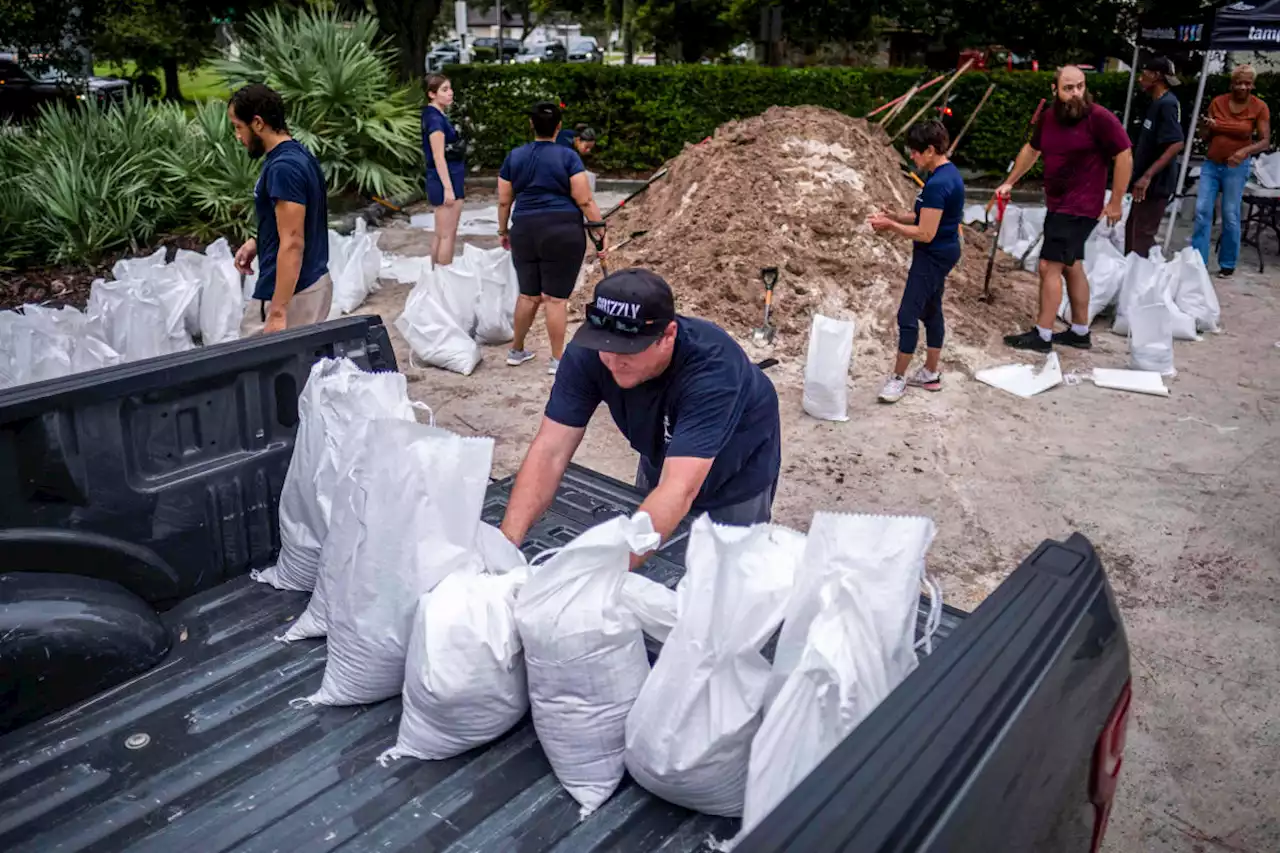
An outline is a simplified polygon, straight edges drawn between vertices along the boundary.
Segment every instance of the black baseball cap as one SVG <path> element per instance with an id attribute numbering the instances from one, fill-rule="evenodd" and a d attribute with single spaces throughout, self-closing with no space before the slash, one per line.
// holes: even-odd
<path id="1" fill-rule="evenodd" d="M 1159 74 L 1163 79 L 1167 86 L 1172 87 L 1178 86 L 1180 82 L 1176 75 L 1175 67 L 1172 61 L 1166 57 L 1158 56 L 1150 59 L 1144 64 L 1143 69 L 1153 71 Z"/>
<path id="2" fill-rule="evenodd" d="M 586 306 L 586 320 L 574 336 L 573 343 L 586 349 L 627 355 L 641 352 L 656 342 L 676 316 L 672 290 L 663 278 L 650 270 L 630 268 L 611 273 L 598 283 L 592 301 Z"/>

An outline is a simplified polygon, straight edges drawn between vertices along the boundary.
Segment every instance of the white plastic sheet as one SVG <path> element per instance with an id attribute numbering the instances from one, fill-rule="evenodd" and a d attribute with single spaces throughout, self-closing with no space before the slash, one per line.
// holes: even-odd
<path id="1" fill-rule="evenodd" d="M 1048 353 L 1043 365 L 1037 366 L 1026 364 L 1011 364 L 982 369 L 975 373 L 975 378 L 983 383 L 1023 398 L 1029 398 L 1062 383 L 1063 378 L 1057 353 Z"/>
<path id="2" fill-rule="evenodd" d="M 413 355 L 430 365 L 469 376 L 481 360 L 481 349 L 444 305 L 435 277 L 441 270 L 436 270 L 418 283 L 407 298 L 404 311 L 394 324 L 409 345 Z"/>
<path id="3" fill-rule="evenodd" d="M 375 702 L 401 693 L 415 610 L 421 597 L 454 571 L 477 573 L 484 568 L 475 544 L 492 462 L 493 439 L 464 438 L 434 427 L 398 420 L 376 420 L 368 425 L 364 443 L 370 448 L 363 472 L 358 535 L 335 545 L 348 568 L 334 573 L 327 588 L 328 656 L 321 688 L 307 700 L 313 704 L 348 705 Z"/>
<path id="4" fill-rule="evenodd" d="M 840 422 L 847 421 L 847 383 L 853 356 L 855 325 L 852 321 L 839 320 L 815 314 L 812 321 L 806 362 L 802 405 L 805 412 L 815 418 Z"/>
<path id="5" fill-rule="evenodd" d="M 679 618 L 627 720 L 625 762 L 630 775 L 643 787 L 662 798 L 695 811 L 722 816 L 738 816 L 742 813 L 751 743 L 760 723 L 771 667 L 759 651 L 780 625 L 805 545 L 805 536 L 778 526 L 759 525 L 748 528 L 715 525 L 705 514 L 694 522 L 688 541 L 686 574 L 679 591 Z"/>
<path id="6" fill-rule="evenodd" d="M 1117 369 L 1094 368 L 1090 376 L 1096 387 L 1127 391 L 1165 397 L 1169 396 L 1169 391 L 1158 372 Z"/>
<path id="7" fill-rule="evenodd" d="M 752 745 L 743 818 L 744 835 L 756 825 L 916 667 L 915 625 L 920 589 L 927 581 L 924 558 L 937 528 L 926 518 L 819 513 L 814 516 L 778 643 L 763 723 Z M 936 630 L 942 604 L 935 584 L 929 627 Z"/>
<path id="8" fill-rule="evenodd" d="M 539 741 L 559 781 L 581 806 L 585 817 L 610 798 L 623 778 L 626 719 L 650 671 L 638 619 L 620 602 L 620 592 L 632 553 L 647 553 L 660 543 L 649 516 L 642 512 L 631 518 L 618 517 L 591 528 L 558 551 L 544 565 L 534 568 L 516 603 L 516 616 L 525 651 L 533 719 Z"/>
<path id="9" fill-rule="evenodd" d="M 331 511 L 345 444 L 356 424 L 382 417 L 415 422 L 414 410 L 407 397 L 407 381 L 402 374 L 390 372 L 366 373 L 348 359 L 322 359 L 314 364 L 299 399 L 299 425 L 293 453 L 280 498 L 280 526 L 281 548 L 276 565 L 252 574 L 255 579 L 280 589 L 312 591 L 320 564 L 321 550 L 329 530 Z"/>

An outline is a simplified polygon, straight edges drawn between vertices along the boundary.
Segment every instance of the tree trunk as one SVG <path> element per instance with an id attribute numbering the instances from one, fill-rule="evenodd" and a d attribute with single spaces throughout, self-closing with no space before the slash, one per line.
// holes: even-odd
<path id="1" fill-rule="evenodd" d="M 622 33 L 624 60 L 625 65 L 634 65 L 634 32 L 635 0 L 623 0 L 622 19 Z"/>
<path id="2" fill-rule="evenodd" d="M 426 72 L 426 56 L 429 51 L 429 40 L 432 27 L 442 7 L 440 0 L 373 0 L 381 33 L 391 41 L 398 53 L 397 71 L 399 78 L 406 83 L 422 79 Z"/>
<path id="3" fill-rule="evenodd" d="M 181 89 L 178 61 L 173 57 L 167 57 L 162 62 L 165 84 L 165 100 L 179 102 L 184 100 Z"/>

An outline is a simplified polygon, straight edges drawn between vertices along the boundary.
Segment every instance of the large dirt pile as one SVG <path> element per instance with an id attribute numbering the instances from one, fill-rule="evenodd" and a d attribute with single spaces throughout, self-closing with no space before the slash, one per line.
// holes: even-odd
<path id="1" fill-rule="evenodd" d="M 709 141 L 688 148 L 668 164 L 669 174 L 610 220 L 610 243 L 619 243 L 635 231 L 648 232 L 609 255 L 610 269 L 641 265 L 663 273 L 676 291 L 678 311 L 715 321 L 743 340 L 761 323 L 763 307 L 762 267 L 777 266 L 782 271 L 774 300 L 775 348 L 784 353 L 803 353 L 813 312 L 857 320 L 860 338 L 887 347 L 896 346 L 896 312 L 911 257 L 910 241 L 876 235 L 864 220 L 881 207 L 909 211 L 917 191 L 879 127 L 825 108 L 773 108 L 759 116 L 723 125 Z M 966 230 L 966 254 L 949 280 L 945 311 L 951 340 L 987 348 L 1001 335 L 1027 326 L 1035 309 L 1035 285 L 1029 274 L 1009 272 L 1012 260 L 998 261 L 993 287 L 999 297 L 993 306 L 980 302 L 988 241 Z M 579 308 L 600 276 L 596 267 L 575 297 Z"/>

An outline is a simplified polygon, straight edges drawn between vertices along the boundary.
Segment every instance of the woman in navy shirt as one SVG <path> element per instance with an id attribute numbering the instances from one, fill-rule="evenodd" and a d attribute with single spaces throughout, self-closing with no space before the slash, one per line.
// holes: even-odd
<path id="1" fill-rule="evenodd" d="M 870 217 L 869 223 L 876 232 L 891 232 L 914 241 L 912 261 L 898 314 L 899 348 L 893 372 L 887 379 L 879 396 L 880 402 L 893 403 L 900 399 L 909 385 L 932 391 L 941 391 L 940 354 L 945 331 L 942 304 L 946 278 L 960 258 L 959 228 L 963 217 L 964 185 L 958 169 L 947 158 L 950 139 L 946 128 L 939 121 L 925 121 L 912 126 L 906 134 L 912 160 L 919 169 L 929 172 L 929 177 L 917 197 L 913 212 L 898 214 L 883 212 Z M 926 329 L 926 364 L 910 375 L 906 374 L 918 342 L 920 322 Z"/>
<path id="2" fill-rule="evenodd" d="M 422 114 L 423 147 L 426 163 L 426 189 L 429 202 L 435 207 L 434 232 L 432 255 L 436 265 L 450 265 L 453 259 L 458 226 L 464 200 L 465 143 L 445 113 L 455 101 L 450 80 L 442 75 L 432 73 L 426 80 L 428 103 Z"/>
<path id="3" fill-rule="evenodd" d="M 587 247 L 583 216 L 591 223 L 602 219 L 580 156 L 574 149 L 555 143 L 561 128 L 562 109 L 553 102 L 541 102 L 535 105 L 530 118 L 536 140 L 510 152 L 501 168 L 499 178 L 499 230 L 504 246 L 511 250 L 520 290 L 515 315 L 514 341 L 507 358 L 508 365 L 518 366 L 536 357 L 525 349 L 525 341 L 540 304 L 544 306 L 551 351 L 548 373 L 555 374 L 564 349 L 567 320 L 567 301 L 575 286 Z M 508 235 L 508 216 L 513 220 Z"/>

